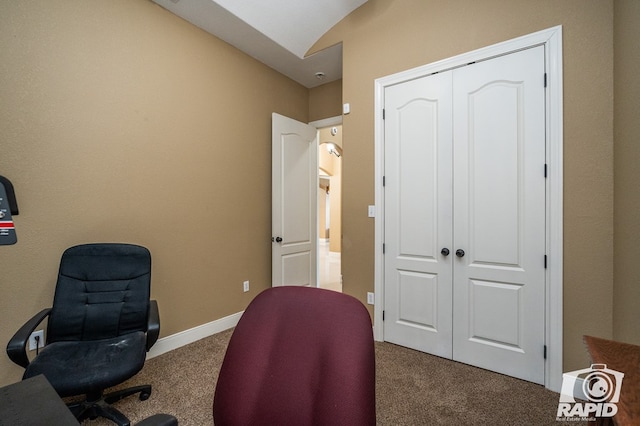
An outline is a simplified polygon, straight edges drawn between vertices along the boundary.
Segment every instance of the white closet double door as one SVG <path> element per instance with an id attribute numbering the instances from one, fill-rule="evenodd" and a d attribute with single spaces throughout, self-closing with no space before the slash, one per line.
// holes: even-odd
<path id="1" fill-rule="evenodd" d="M 385 180 L 384 340 L 534 382 L 544 384 L 545 304 L 545 116 L 544 47 L 540 46 L 387 87 L 384 92 L 385 114 L 384 176 Z"/>

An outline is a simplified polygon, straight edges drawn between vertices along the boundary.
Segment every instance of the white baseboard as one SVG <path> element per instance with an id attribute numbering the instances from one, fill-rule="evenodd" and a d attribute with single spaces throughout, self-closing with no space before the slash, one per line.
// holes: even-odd
<path id="1" fill-rule="evenodd" d="M 217 320 L 165 337 L 159 339 L 150 350 L 147 354 L 147 360 L 152 358 L 204 338 L 231 328 L 235 327 L 243 313 L 243 311 Z"/>

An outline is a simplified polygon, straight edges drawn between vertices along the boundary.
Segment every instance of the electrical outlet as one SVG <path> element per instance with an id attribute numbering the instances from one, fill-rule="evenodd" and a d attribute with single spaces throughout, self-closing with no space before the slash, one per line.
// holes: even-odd
<path id="1" fill-rule="evenodd" d="M 37 348 L 36 347 L 40 348 L 44 347 L 44 331 L 42 330 L 37 330 L 30 335 L 29 342 L 29 350 L 34 350 Z M 36 340 L 36 336 L 38 336 L 39 340 L 37 342 Z"/>
<path id="2" fill-rule="evenodd" d="M 367 295 L 367 303 L 371 305 L 374 305 L 375 303 L 375 294 L 372 292 L 368 292 Z"/>
<path id="3" fill-rule="evenodd" d="M 249 290 L 249 282 L 248 280 L 243 282 L 243 290 L 244 292 L 248 292 Z"/>

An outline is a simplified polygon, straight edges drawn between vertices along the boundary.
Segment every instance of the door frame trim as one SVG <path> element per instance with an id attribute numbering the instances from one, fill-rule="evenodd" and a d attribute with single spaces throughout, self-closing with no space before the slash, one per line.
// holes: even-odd
<path id="1" fill-rule="evenodd" d="M 384 341 L 383 325 L 382 321 L 384 301 L 384 262 L 383 247 L 384 225 L 384 191 L 383 187 L 384 165 L 384 126 L 383 113 L 385 88 L 394 85 L 417 78 L 463 66 L 470 63 L 489 59 L 539 45 L 545 45 L 545 71 L 547 75 L 546 108 L 546 157 L 548 177 L 546 184 L 546 253 L 548 260 L 546 272 L 545 305 L 545 343 L 547 350 L 547 358 L 545 364 L 545 387 L 556 392 L 560 391 L 562 379 L 563 335 L 563 104 L 562 25 L 551 28 L 479 49 L 429 64 L 380 78 L 375 80 L 375 127 L 374 131 L 375 155 L 375 204 L 376 208 L 375 235 L 374 289 L 375 293 L 374 320 L 374 340 Z"/>

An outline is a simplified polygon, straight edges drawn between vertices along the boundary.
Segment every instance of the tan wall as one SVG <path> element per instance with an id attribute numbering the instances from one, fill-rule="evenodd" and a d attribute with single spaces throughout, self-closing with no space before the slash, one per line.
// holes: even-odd
<path id="1" fill-rule="evenodd" d="M 342 115 L 342 79 L 309 89 L 309 122 Z"/>
<path id="2" fill-rule="evenodd" d="M 374 291 L 374 222 L 366 220 L 366 206 L 374 203 L 374 79 L 558 25 L 563 25 L 564 76 L 564 371 L 583 368 L 589 363 L 581 338 L 583 333 L 612 338 L 613 262 L 613 2 L 600 0 L 486 0 L 482 1 L 458 0 L 444 2 L 433 0 L 369 0 L 322 37 L 311 52 L 343 41 L 343 101 L 351 104 L 351 113 L 343 118 L 344 141 L 343 202 L 343 245 L 342 254 L 343 290 L 365 302 L 367 291 Z"/>
<path id="3" fill-rule="evenodd" d="M 270 281 L 270 112 L 275 111 L 305 122 L 340 115 L 342 100 L 351 103 L 352 113 L 344 117 L 345 151 L 343 222 L 343 271 L 345 291 L 365 301 L 367 291 L 373 291 L 373 221 L 366 220 L 366 206 L 373 203 L 373 79 L 556 25 L 564 25 L 565 184 L 564 371 L 585 367 L 587 360 L 580 336 L 586 333 L 640 343 L 637 309 L 638 293 L 638 195 L 636 190 L 638 111 L 637 71 L 638 3 L 634 0 L 616 0 L 616 70 L 613 74 L 614 4 L 609 0 L 501 0 L 436 2 L 432 0 L 370 0 L 322 38 L 313 51 L 344 40 L 344 79 L 309 91 L 147 1 L 112 0 L 67 2 L 0 2 L 0 173 L 14 181 L 22 214 L 15 217 L 19 242 L 14 246 L 0 247 L 0 341 L 6 342 L 15 329 L 32 314 L 50 303 L 60 252 L 70 245 L 90 241 L 127 241 L 148 245 L 154 256 L 153 295 L 160 301 L 163 337 L 238 311 Z M 616 81 L 615 126 L 616 180 L 615 303 L 613 281 L 613 77 Z M 0 362 L 0 385 L 17 380 L 22 371 L 5 359 Z M 241 293 L 241 282 L 251 279 L 251 293 Z"/>
<path id="4" fill-rule="evenodd" d="M 0 174 L 13 180 L 21 213 L 15 217 L 18 244 L 0 247 L 0 342 L 5 342 L 32 314 L 51 304 L 59 258 L 64 249 L 75 244 L 98 241 L 134 242 L 149 247 L 153 255 L 152 294 L 159 301 L 163 337 L 242 311 L 256 294 L 270 285 L 271 173 L 271 112 L 277 112 L 308 123 L 308 90 L 147 0 L 46 1 L 0 1 Z M 0 386 L 20 379 L 23 370 L 0 356 Z M 251 292 L 242 293 L 242 280 L 250 280 Z"/>
<path id="5" fill-rule="evenodd" d="M 640 345 L 640 316 L 638 307 L 640 299 L 640 270 L 637 263 L 640 258 L 640 191 L 638 187 L 640 165 L 640 145 L 639 141 L 640 129 L 640 84 L 638 77 L 640 70 L 640 49 L 637 44 L 640 39 L 640 2 L 636 0 L 616 0 L 614 20 L 615 59 L 614 66 L 614 95 L 615 161 L 614 166 L 615 188 L 615 235 L 614 252 L 615 256 L 614 313 L 614 335 L 615 339 Z"/>

